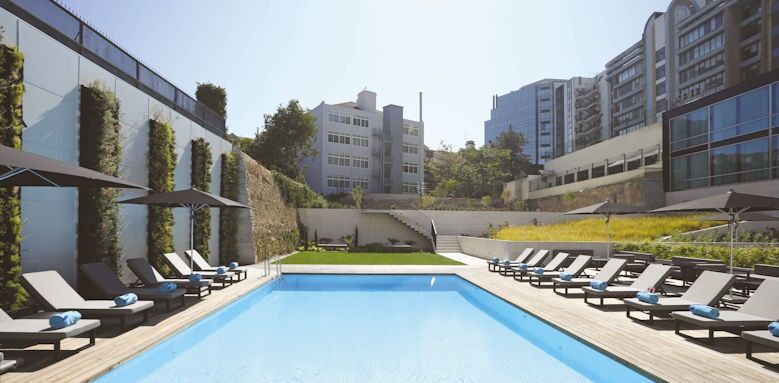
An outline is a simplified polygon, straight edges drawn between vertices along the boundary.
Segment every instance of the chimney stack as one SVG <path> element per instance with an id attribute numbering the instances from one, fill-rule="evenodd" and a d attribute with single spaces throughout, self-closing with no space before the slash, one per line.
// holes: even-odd
<path id="1" fill-rule="evenodd" d="M 422 115 L 423 99 L 423 92 L 419 92 L 419 122 L 422 123 L 423 121 Z"/>

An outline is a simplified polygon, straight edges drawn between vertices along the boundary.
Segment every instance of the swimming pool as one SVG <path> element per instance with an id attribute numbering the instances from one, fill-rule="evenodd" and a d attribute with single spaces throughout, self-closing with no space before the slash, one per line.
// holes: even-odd
<path id="1" fill-rule="evenodd" d="M 97 382 L 192 382 L 196 381 L 245 382 L 644 382 L 652 380 L 459 277 L 452 275 L 309 275 L 287 274 L 149 349 L 100 378 Z"/>

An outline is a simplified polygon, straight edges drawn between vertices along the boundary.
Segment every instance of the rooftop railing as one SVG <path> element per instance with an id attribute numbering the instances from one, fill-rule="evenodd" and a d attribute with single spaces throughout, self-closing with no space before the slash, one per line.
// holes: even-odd
<path id="1" fill-rule="evenodd" d="M 222 137 L 226 134 L 225 120 L 220 116 L 159 75 L 63 6 L 53 0 L 0 0 L 0 6 L 65 45 L 96 63 L 108 71 L 145 92 L 164 104 L 200 124 L 208 130 Z"/>

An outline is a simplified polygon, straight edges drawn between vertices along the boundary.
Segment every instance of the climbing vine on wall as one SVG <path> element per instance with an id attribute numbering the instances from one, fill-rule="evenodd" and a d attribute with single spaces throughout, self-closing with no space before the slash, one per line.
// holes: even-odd
<path id="1" fill-rule="evenodd" d="M 203 191 L 209 192 L 211 180 L 211 174 L 210 169 L 213 163 L 210 145 L 204 138 L 199 138 L 192 141 L 191 174 L 191 184 L 193 188 Z M 194 220 L 194 248 L 207 260 L 210 254 L 209 241 L 211 232 L 210 223 L 210 209 L 206 208 L 195 211 Z"/>
<path id="2" fill-rule="evenodd" d="M 173 191 L 175 187 L 174 174 L 176 161 L 175 146 L 175 137 L 170 122 L 152 119 L 150 123 L 148 162 L 148 185 L 151 194 Z M 148 206 L 147 238 L 148 260 L 152 265 L 163 273 L 167 273 L 169 269 L 163 260 L 163 253 L 174 252 L 173 235 L 174 216 L 170 208 Z"/>
<path id="3" fill-rule="evenodd" d="M 21 217 L 19 188 L 0 188 L 0 306 L 7 310 L 16 309 L 22 306 L 27 300 L 27 294 L 20 284 L 21 268 L 21 253 L 20 249 L 21 235 Z M 21 150 L 21 137 L 24 124 L 22 117 L 22 100 L 25 89 L 23 83 L 23 68 L 24 58 L 22 53 L 13 47 L 0 45 L 0 144 Z"/>
<path id="4" fill-rule="evenodd" d="M 114 93 L 98 82 L 81 87 L 80 138 L 79 158 L 81 166 L 106 174 L 118 177 L 122 153 L 119 116 L 120 104 Z M 77 244 L 79 264 L 102 261 L 106 262 L 114 271 L 119 271 L 121 254 L 118 198 L 120 190 L 116 188 L 80 188 L 78 207 L 78 237 Z"/>
<path id="5" fill-rule="evenodd" d="M 219 256 L 219 264 L 224 265 L 237 260 L 237 216 L 238 212 L 234 209 L 220 209 L 219 242 L 220 247 Z M 232 152 L 222 154 L 221 171 L 221 178 L 220 193 L 222 197 L 237 201 L 238 197 L 238 169 L 237 156 Z"/>

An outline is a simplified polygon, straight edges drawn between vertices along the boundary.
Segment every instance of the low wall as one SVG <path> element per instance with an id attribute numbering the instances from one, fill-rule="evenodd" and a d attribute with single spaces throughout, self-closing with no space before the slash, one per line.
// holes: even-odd
<path id="1" fill-rule="evenodd" d="M 560 251 L 565 251 L 572 255 L 589 254 L 599 259 L 606 258 L 607 246 L 607 242 L 529 242 L 509 241 L 461 236 L 458 237 L 462 253 L 484 259 L 490 259 L 494 257 L 505 258 L 513 258 L 517 256 L 526 248 L 543 249 L 549 250 L 553 252 Z"/>
<path id="2" fill-rule="evenodd" d="M 315 233 L 320 238 L 330 238 L 335 243 L 342 243 L 340 237 L 354 234 L 355 228 L 358 228 L 359 240 L 360 245 L 377 242 L 387 244 L 389 238 L 396 238 L 402 242 L 409 240 L 414 241 L 417 248 L 428 250 L 432 248 L 431 241 L 391 217 L 385 212 L 366 212 L 356 209 L 298 209 L 301 222 L 308 228 L 308 240 L 314 240 Z"/>
<path id="3" fill-rule="evenodd" d="M 502 225 L 527 225 L 535 222 L 546 225 L 565 221 L 582 219 L 582 216 L 565 216 L 560 213 L 538 212 L 480 211 L 453 211 L 421 210 L 420 212 L 424 217 L 433 218 L 439 235 L 458 235 L 481 236 L 491 226 L 496 227 Z M 416 222 L 422 227 L 429 227 L 429 222 Z"/>

